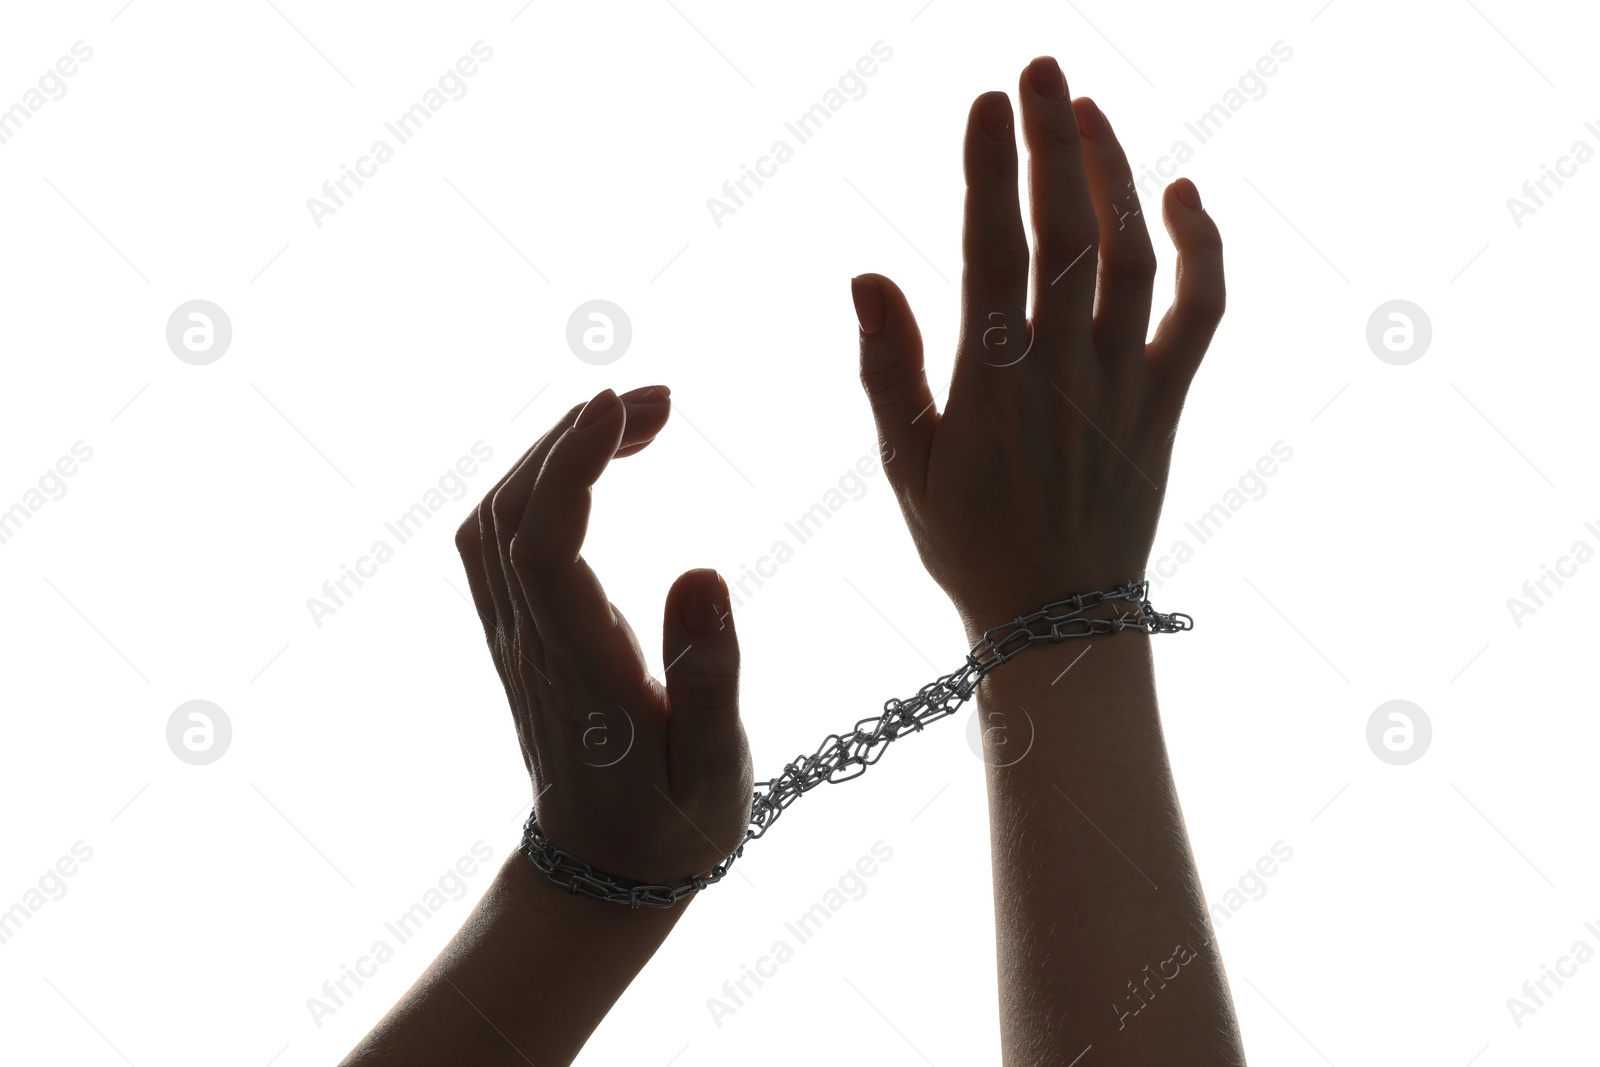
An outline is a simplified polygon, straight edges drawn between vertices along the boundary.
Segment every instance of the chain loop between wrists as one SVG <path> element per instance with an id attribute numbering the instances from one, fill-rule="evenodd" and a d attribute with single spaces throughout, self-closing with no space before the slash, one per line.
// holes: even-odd
<path id="1" fill-rule="evenodd" d="M 631 907 L 669 908 L 685 897 L 721 880 L 751 841 L 760 838 L 795 800 L 820 784 L 850 781 L 879 760 L 890 743 L 954 713 L 973 693 L 982 677 L 1035 643 L 1089 637 L 1133 628 L 1147 634 L 1183 632 L 1193 628 L 1193 618 L 1185 613 L 1157 613 L 1149 603 L 1147 580 L 1127 581 L 1112 590 L 1077 594 L 1044 605 L 1040 610 L 988 629 L 968 654 L 964 666 L 924 686 L 912 698 L 887 700 L 882 715 L 858 721 L 848 734 L 830 734 L 813 754 L 793 759 L 776 778 L 756 784 L 745 841 L 706 875 L 693 876 L 679 885 L 631 884 L 594 868 L 554 845 L 538 826 L 535 813 L 530 812 L 519 848 L 550 880 L 572 892 Z M 1121 607 L 1108 619 L 1084 614 L 1101 604 L 1131 602 L 1133 610 Z"/>

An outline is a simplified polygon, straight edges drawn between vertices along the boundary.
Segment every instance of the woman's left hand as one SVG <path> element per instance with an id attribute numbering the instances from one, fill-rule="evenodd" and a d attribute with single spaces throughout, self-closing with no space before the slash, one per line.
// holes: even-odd
<path id="1" fill-rule="evenodd" d="M 678 578 L 666 597 L 663 637 L 664 684 L 652 677 L 633 631 L 580 554 L 590 513 L 592 488 L 612 458 L 640 452 L 658 435 L 670 413 L 667 389 L 647 386 L 619 397 L 609 389 L 566 413 L 486 496 L 457 532 L 457 543 L 495 665 L 504 684 L 532 785 L 537 823 L 555 846 L 603 872 L 642 883 L 676 885 L 709 871 L 743 843 L 751 812 L 753 768 L 738 709 L 739 650 L 724 584 L 714 570 L 691 570 Z M 655 516 L 638 522 L 637 537 L 643 546 Z"/>

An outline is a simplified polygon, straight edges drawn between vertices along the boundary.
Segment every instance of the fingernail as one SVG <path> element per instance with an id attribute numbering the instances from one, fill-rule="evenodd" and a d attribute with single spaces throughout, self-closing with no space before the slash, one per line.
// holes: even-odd
<path id="1" fill-rule="evenodd" d="M 728 596 L 725 583 L 716 570 L 707 567 L 692 572 L 685 594 L 679 601 L 679 612 L 684 625 L 693 634 L 699 636 L 711 636 L 723 629 Z"/>
<path id="2" fill-rule="evenodd" d="M 1104 137 L 1110 132 L 1109 125 L 1100 109 L 1092 99 L 1085 97 L 1074 101 L 1073 107 L 1080 135 L 1090 139 Z"/>
<path id="3" fill-rule="evenodd" d="M 1066 97 L 1066 81 L 1057 61 L 1052 57 L 1039 57 L 1030 66 L 1030 82 L 1035 92 L 1047 99 L 1055 101 L 1063 101 Z"/>
<path id="4" fill-rule="evenodd" d="M 1178 199 L 1188 208 L 1198 210 L 1202 207 L 1200 195 L 1197 188 L 1192 181 L 1186 178 L 1180 178 L 1174 183 Z"/>
<path id="5" fill-rule="evenodd" d="M 625 402 L 640 404 L 658 403 L 663 402 L 671 395 L 668 387 L 664 385 L 652 385 L 631 390 L 620 395 L 619 399 Z"/>
<path id="6" fill-rule="evenodd" d="M 858 276 L 851 279 L 851 291 L 861 333 L 866 336 L 874 335 L 882 326 L 884 318 L 884 306 L 881 292 L 875 280 L 864 276 Z"/>
<path id="7" fill-rule="evenodd" d="M 1007 142 L 1011 139 L 1012 123 L 1012 113 L 1008 98 L 1004 92 L 991 92 L 984 95 L 980 104 L 980 122 L 986 134 L 993 140 L 999 142 Z"/>
<path id="8" fill-rule="evenodd" d="M 587 403 L 577 419 L 574 428 L 581 430 L 597 422 L 611 411 L 618 402 L 620 398 L 609 388 L 599 393 Z"/>

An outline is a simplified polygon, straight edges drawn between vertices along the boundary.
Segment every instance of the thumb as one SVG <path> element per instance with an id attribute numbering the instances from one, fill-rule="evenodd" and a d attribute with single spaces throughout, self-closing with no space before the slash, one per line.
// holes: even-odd
<path id="1" fill-rule="evenodd" d="M 860 328 L 860 378 L 871 405 L 877 429 L 885 473 L 898 492 L 919 496 L 925 486 L 929 453 L 938 419 L 925 375 L 921 335 L 904 293 L 883 275 L 864 274 L 852 279 L 851 288 Z"/>
<path id="2" fill-rule="evenodd" d="M 745 741 L 738 708 L 740 650 L 734 629 L 726 584 L 714 569 L 696 569 L 681 574 L 667 595 L 663 629 L 663 652 L 669 707 L 669 770 L 676 795 L 689 795 L 700 789 L 714 792 L 741 773 Z"/>

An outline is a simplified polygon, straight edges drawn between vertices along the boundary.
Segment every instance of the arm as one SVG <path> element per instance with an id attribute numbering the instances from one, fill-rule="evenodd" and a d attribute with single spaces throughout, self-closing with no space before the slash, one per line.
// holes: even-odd
<path id="1" fill-rule="evenodd" d="M 1028 151 L 1032 255 L 1024 233 L 1012 112 L 1004 93 L 987 93 L 973 105 L 967 128 L 962 333 L 945 411 L 933 410 L 916 322 L 899 287 L 880 275 L 862 275 L 852 285 L 861 327 L 862 373 L 899 503 L 924 564 L 953 600 L 974 646 L 986 631 L 1070 594 L 1102 590 L 1144 577 L 1182 403 L 1224 308 L 1220 236 L 1187 179 L 1167 187 L 1161 207 L 1180 259 L 1175 301 L 1147 343 L 1155 258 L 1126 157 L 1094 103 L 1071 100 L 1056 61 L 1041 57 L 1024 71 L 1018 93 Z M 985 723 L 1032 723 L 1033 743 L 1024 758 L 1005 757 L 986 739 L 1003 1053 L 1010 1065 L 1071 1065 L 1092 1045 L 1089 1063 L 1243 1064 L 1242 1046 L 1170 773 L 1157 710 L 1149 636 L 1127 629 L 1093 638 L 1034 644 L 984 677 L 975 695 Z"/>
<path id="2" fill-rule="evenodd" d="M 639 452 L 660 432 L 669 414 L 667 390 L 656 386 L 617 396 L 609 390 L 571 411 L 518 461 L 459 529 L 457 543 L 495 665 L 505 688 L 530 778 L 538 824 L 554 845 L 606 873 L 638 883 L 680 885 L 724 861 L 745 838 L 754 774 L 737 704 L 739 652 L 722 580 L 710 569 L 684 573 L 668 592 L 663 630 L 664 685 L 651 677 L 633 632 L 580 554 L 594 485 L 612 458 Z M 628 907 L 567 892 L 519 852 L 511 855 L 464 927 L 406 995 L 345 1060 L 346 1065 L 568 1064 L 623 991 L 664 940 L 694 895 L 667 909 Z"/>
<path id="3" fill-rule="evenodd" d="M 997 711 L 1013 722 L 1026 707 L 1036 730 L 1031 752 L 1013 764 L 1000 757 L 989 762 L 988 787 L 999 971 L 1002 991 L 1002 1037 L 1007 1063 L 1066 1064 L 1091 1044 L 1103 1063 L 1242 1064 L 1244 1060 L 1222 963 L 1214 942 L 1165 750 L 1157 708 L 1149 637 L 1135 630 L 1099 638 L 1036 646 L 984 679 L 977 695 L 980 713 L 990 722 Z"/>
<path id="4" fill-rule="evenodd" d="M 608 1011 L 668 935 L 691 896 L 674 908 L 630 910 L 558 890 L 522 853 L 514 852 L 503 864 L 494 882 L 459 932 L 419 980 L 343 1062 L 348 1065 L 469 1063 L 486 1065 L 569 1064 Z"/>

